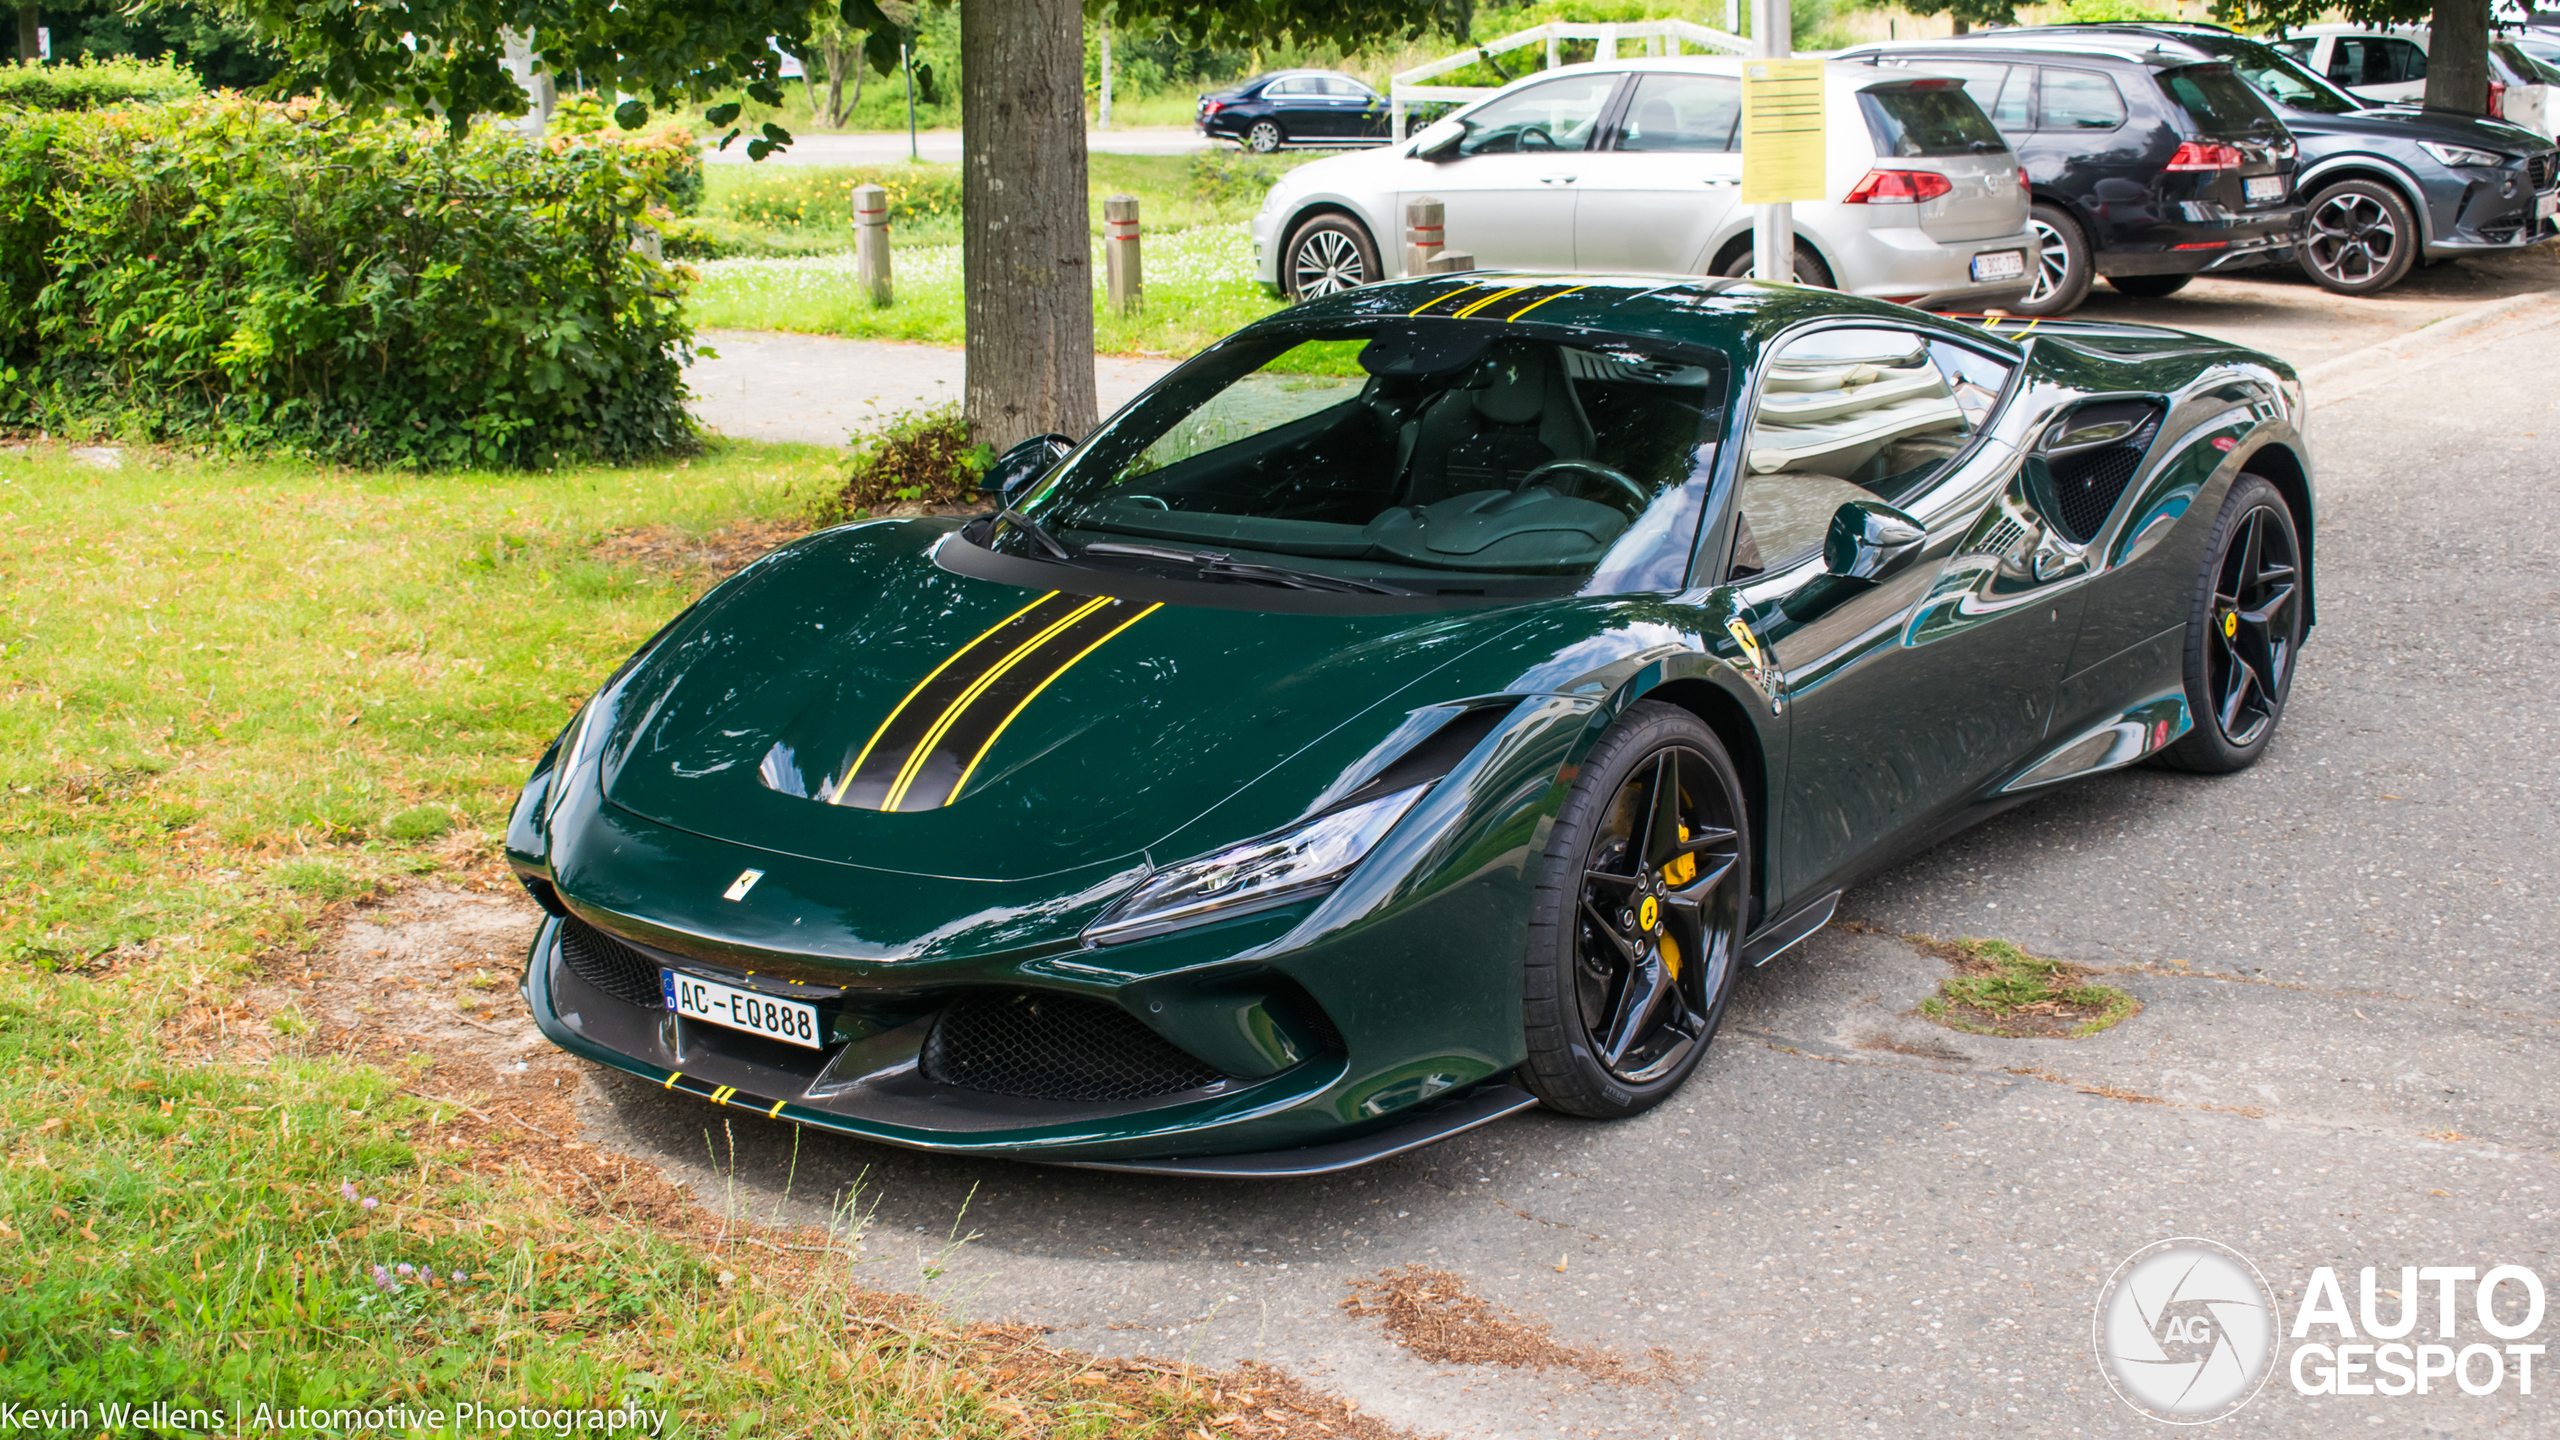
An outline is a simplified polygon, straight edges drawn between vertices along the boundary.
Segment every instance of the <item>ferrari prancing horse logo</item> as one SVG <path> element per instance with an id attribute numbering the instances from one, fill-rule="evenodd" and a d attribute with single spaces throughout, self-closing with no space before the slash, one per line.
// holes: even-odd
<path id="1" fill-rule="evenodd" d="M 1647 894 L 1641 901 L 1638 912 L 1638 924 L 1640 929 L 1649 932 L 1656 928 L 1659 918 L 1659 906 L 1656 897 Z"/>
<path id="2" fill-rule="evenodd" d="M 751 891 L 764 874 L 762 870 L 750 868 L 742 871 L 722 895 L 724 899 L 730 901 L 740 901 Z"/>

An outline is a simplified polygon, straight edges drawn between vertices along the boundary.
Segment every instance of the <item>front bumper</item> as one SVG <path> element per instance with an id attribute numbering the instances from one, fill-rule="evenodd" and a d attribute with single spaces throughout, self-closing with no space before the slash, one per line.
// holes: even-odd
<path id="1" fill-rule="evenodd" d="M 2559 203 L 2560 188 L 2532 189 L 2528 170 L 2521 168 L 2460 172 L 2468 182 L 2457 195 L 2432 207 L 2432 238 L 2425 251 L 2431 257 L 2523 248 L 2560 234 L 2560 217 L 2541 213 L 2547 204 Z M 2560 174 L 2560 154 L 2543 167 L 2546 180 Z"/>

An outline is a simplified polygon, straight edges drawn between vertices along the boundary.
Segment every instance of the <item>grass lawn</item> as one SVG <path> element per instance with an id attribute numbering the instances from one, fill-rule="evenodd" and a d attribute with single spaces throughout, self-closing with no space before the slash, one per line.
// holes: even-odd
<path id="1" fill-rule="evenodd" d="M 519 780 L 586 690 L 691 595 L 697 581 L 597 560 L 596 539 L 644 523 L 699 529 L 793 511 L 843 463 L 818 448 L 722 446 L 689 462 L 528 475 L 385 476 L 131 456 L 119 472 L 76 468 L 58 446 L 0 454 L 1 580 L 12 600 L 0 629 L 0 1227 L 0 1393 L 20 1404 L 164 1400 L 245 1415 L 256 1405 L 632 1404 L 670 1412 L 667 1435 L 1182 1435 L 1214 1413 L 1209 1390 L 1166 1382 L 1095 1384 L 1062 1359 L 1016 1360 L 1003 1374 L 927 1309 L 848 1326 L 848 1313 L 883 1314 L 851 1277 L 851 1250 L 834 1242 L 786 1267 L 533 1184 L 452 1106 L 403 1094 L 404 1073 L 282 1040 L 261 1060 L 191 1042 L 259 1023 L 234 1000 L 315 954 L 325 905 L 404 883 L 505 883 L 492 869 L 498 830 Z"/>
<path id="2" fill-rule="evenodd" d="M 892 228 L 895 303 L 875 310 L 854 283 L 848 191 L 858 180 L 907 178 L 918 191 L 953 190 L 957 166 L 899 165 L 864 172 L 841 167 L 710 167 L 702 215 L 724 235 L 765 253 L 693 263 L 700 276 L 688 304 L 695 323 L 709 327 L 790 331 L 959 345 L 964 325 L 957 209 Z M 1221 153 L 1203 157 L 1093 155 L 1090 175 L 1098 351 L 1116 354 L 1186 355 L 1282 305 L 1253 281 L 1253 255 L 1245 227 L 1273 180 L 1302 161 Z M 1139 315 L 1122 317 L 1101 302 L 1101 204 L 1117 192 L 1140 198 L 1147 305 Z M 779 209 L 806 217 L 801 225 L 745 224 L 740 216 L 770 216 Z"/>

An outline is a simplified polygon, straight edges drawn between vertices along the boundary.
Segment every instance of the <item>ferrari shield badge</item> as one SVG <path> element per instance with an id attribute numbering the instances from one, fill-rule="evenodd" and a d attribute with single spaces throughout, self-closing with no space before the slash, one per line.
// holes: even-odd
<path id="1" fill-rule="evenodd" d="M 723 894 L 723 899 L 730 901 L 740 901 L 747 895 L 762 877 L 764 872 L 758 869 L 749 868 L 741 872 Z"/>
<path id="2" fill-rule="evenodd" d="M 1739 616 L 1727 619 L 1726 627 L 1741 649 L 1744 672 L 1753 684 L 1769 699 L 1772 714 L 1782 713 L 1784 704 L 1781 688 L 1784 682 L 1748 622 Z"/>

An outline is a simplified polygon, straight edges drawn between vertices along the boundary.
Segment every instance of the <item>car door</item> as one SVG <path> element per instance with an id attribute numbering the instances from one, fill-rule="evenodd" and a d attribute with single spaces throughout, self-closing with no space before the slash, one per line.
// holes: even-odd
<path id="1" fill-rule="evenodd" d="M 1788 719 L 1790 740 L 1774 848 L 1785 911 L 1838 887 L 1883 846 L 1936 822 L 2033 751 L 2041 740 L 2079 617 L 2068 597 L 2003 591 L 1984 575 L 2024 577 L 2005 507 L 2020 488 L 2021 461 L 2006 444 L 1980 437 L 2015 372 L 2016 356 L 1994 340 L 1978 347 L 1914 330 L 1862 323 L 1800 332 L 1763 363 L 1737 490 L 1730 579 Z M 1861 533 L 1880 544 L 1881 564 L 1860 575 L 1861 551 L 1847 542 Z M 1944 604 L 1951 582 L 1969 599 Z"/>
<path id="2" fill-rule="evenodd" d="M 1697 273 L 1713 259 L 1707 249 L 1737 201 L 1740 181 L 1739 124 L 1741 83 L 1736 76 L 1653 71 L 1636 76 L 1620 121 L 1583 162 L 1575 220 L 1575 266 L 1580 270 L 1646 273 Z"/>
<path id="3" fill-rule="evenodd" d="M 1400 187 L 1399 203 L 1430 196 L 1443 202 L 1446 246 L 1470 254 L 1484 267 L 1574 269 L 1576 190 L 1602 115 L 1621 78 L 1620 73 L 1588 71 L 1528 85 L 1493 98 L 1461 117 L 1467 133 L 1442 160 L 1410 162 Z"/>
<path id="4" fill-rule="evenodd" d="M 1392 137 L 1392 118 L 1388 100 L 1359 82 L 1345 77 L 1337 77 L 1333 82 L 1350 101 L 1344 134 L 1355 140 L 1384 142 Z"/>
<path id="5" fill-rule="evenodd" d="M 1270 114 L 1290 143 L 1303 143 L 1325 138 L 1330 121 L 1314 77 L 1292 76 L 1272 81 L 1264 87 L 1261 97 L 1270 108 Z"/>

